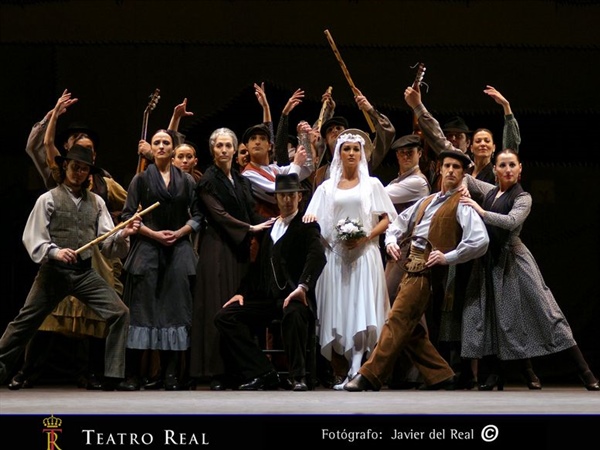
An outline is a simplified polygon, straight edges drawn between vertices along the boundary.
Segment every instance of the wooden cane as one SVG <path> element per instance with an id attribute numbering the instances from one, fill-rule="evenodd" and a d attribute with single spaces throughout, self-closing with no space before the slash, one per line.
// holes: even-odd
<path id="1" fill-rule="evenodd" d="M 321 110 L 316 124 L 316 128 L 319 132 L 320 131 L 323 121 L 325 113 L 327 109 L 327 101 L 324 101 L 322 105 Z M 326 91 L 326 93 L 331 94 L 332 92 L 332 86 L 329 86 Z"/>
<path id="2" fill-rule="evenodd" d="M 160 202 L 157 202 L 152 205 L 141 211 L 136 213 L 133 217 L 121 223 L 108 232 L 100 236 L 76 250 L 76 255 L 99 243 L 103 241 L 121 229 L 126 227 L 137 218 L 151 211 L 160 205 Z"/>
<path id="3" fill-rule="evenodd" d="M 324 32 L 340 66 L 354 94 L 356 95 L 358 94 L 358 90 L 355 85 L 345 64 L 329 31 L 325 30 Z M 372 133 L 376 132 L 375 128 L 369 116 L 366 111 L 362 111 L 365 117 Z"/>

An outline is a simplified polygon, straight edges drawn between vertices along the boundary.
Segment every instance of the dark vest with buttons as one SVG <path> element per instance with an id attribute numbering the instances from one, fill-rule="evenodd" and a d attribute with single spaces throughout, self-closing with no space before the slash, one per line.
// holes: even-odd
<path id="1" fill-rule="evenodd" d="M 52 195 L 55 207 L 50 219 L 49 230 L 52 241 L 60 248 L 66 248 L 77 249 L 91 241 L 97 237 L 97 225 L 99 210 L 95 196 L 88 192 L 77 207 L 63 186 L 58 186 L 50 191 Z M 81 260 L 86 260 L 92 257 L 92 250 L 88 249 L 79 254 Z"/>

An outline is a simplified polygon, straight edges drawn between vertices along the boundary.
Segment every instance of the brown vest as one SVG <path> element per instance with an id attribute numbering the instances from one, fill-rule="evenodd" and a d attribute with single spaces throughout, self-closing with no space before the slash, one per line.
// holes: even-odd
<path id="1" fill-rule="evenodd" d="M 443 204 L 435 213 L 432 218 L 427 239 L 432 243 L 434 249 L 446 253 L 456 248 L 462 236 L 462 229 L 456 218 L 457 207 L 461 196 L 461 192 L 456 192 L 448 199 Z M 416 214 L 415 224 L 418 224 L 422 220 L 425 210 L 434 198 L 436 194 L 432 194 L 421 203 Z"/>

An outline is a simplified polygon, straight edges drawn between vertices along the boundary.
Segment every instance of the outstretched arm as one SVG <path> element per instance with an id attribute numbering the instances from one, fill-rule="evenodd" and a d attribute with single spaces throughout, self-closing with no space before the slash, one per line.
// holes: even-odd
<path id="1" fill-rule="evenodd" d="M 287 165 L 290 163 L 287 146 L 288 142 L 289 126 L 289 114 L 297 105 L 301 103 L 304 96 L 304 91 L 300 89 L 297 89 L 288 100 L 282 112 L 278 125 L 275 140 L 275 159 L 279 165 Z"/>
<path id="2" fill-rule="evenodd" d="M 66 111 L 69 106 L 78 101 L 78 98 L 72 98 L 72 94 L 65 89 L 56 104 L 50 117 L 44 138 L 44 145 L 46 152 L 46 162 L 49 168 L 51 169 L 56 166 L 55 157 L 61 155 L 55 144 L 56 125 L 59 116 Z"/>
<path id="3" fill-rule="evenodd" d="M 374 140 L 374 147 L 370 162 L 370 168 L 373 170 L 377 168 L 385 158 L 395 137 L 395 128 L 387 117 L 377 111 L 357 87 L 355 90 L 355 100 L 360 110 L 367 114 L 373 120 L 376 134 Z"/>
<path id="4" fill-rule="evenodd" d="M 35 167 L 42 178 L 47 189 L 50 189 L 56 186 L 46 162 L 46 153 L 44 145 L 44 138 L 48 123 L 54 109 L 50 109 L 46 114 L 42 120 L 34 124 L 28 137 L 25 150 L 34 163 Z"/>
<path id="5" fill-rule="evenodd" d="M 437 154 L 445 150 L 451 150 L 460 151 L 460 149 L 455 148 L 449 140 L 445 136 L 438 121 L 430 114 L 422 103 L 420 91 L 409 86 L 405 89 L 404 96 L 406 102 L 413 111 L 417 118 L 419 127 L 422 131 L 425 138 L 433 150 Z"/>
<path id="6" fill-rule="evenodd" d="M 518 153 L 521 141 L 520 130 L 516 119 L 511 109 L 509 101 L 498 91 L 494 87 L 487 85 L 483 92 L 493 98 L 496 103 L 500 104 L 503 108 L 505 120 L 504 122 L 502 142 L 502 149 L 510 148 L 511 149 Z"/>
<path id="7" fill-rule="evenodd" d="M 269 104 L 267 99 L 265 90 L 263 81 L 260 86 L 256 83 L 254 83 L 255 93 L 257 99 L 263 110 L 263 122 L 265 123 L 272 122 L 272 118 Z"/>

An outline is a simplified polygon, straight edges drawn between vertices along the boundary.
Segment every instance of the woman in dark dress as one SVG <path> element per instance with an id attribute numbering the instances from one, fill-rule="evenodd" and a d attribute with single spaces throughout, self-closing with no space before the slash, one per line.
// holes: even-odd
<path id="1" fill-rule="evenodd" d="M 194 191 L 195 182 L 192 176 L 172 165 L 173 147 L 173 136 L 169 130 L 160 130 L 152 136 L 151 145 L 154 161 L 145 171 L 136 175 L 131 182 L 122 216 L 124 220 L 130 219 L 140 208 L 144 209 L 159 201 L 160 206 L 144 216 L 142 225 L 124 265 L 126 273 L 124 300 L 129 307 L 131 316 L 128 343 L 128 374 L 132 377 L 122 386 L 123 390 L 133 390 L 141 388 L 139 379 L 143 350 L 159 350 L 161 373 L 166 391 L 180 389 L 182 380 L 178 379 L 183 356 L 190 345 L 190 333 L 192 313 L 192 294 L 197 258 L 193 249 L 190 234 L 200 229 L 201 217 Z"/>
<path id="2" fill-rule="evenodd" d="M 274 221 L 256 214 L 249 180 L 231 166 L 238 144 L 236 135 L 228 128 L 219 128 L 212 133 L 209 140 L 209 147 L 215 162 L 204 173 L 196 188 L 200 209 L 205 218 L 206 226 L 202 233 L 197 271 L 197 280 L 194 301 L 192 327 L 192 343 L 190 375 L 200 381 L 204 379 L 211 381 L 211 390 L 221 390 L 227 388 L 232 382 L 223 378 L 224 368 L 220 354 L 218 333 L 213 323 L 214 316 L 235 293 L 240 282 L 249 267 L 250 255 L 250 240 L 253 234 L 270 227 Z"/>
<path id="3" fill-rule="evenodd" d="M 467 177 L 468 186 L 471 193 L 484 194 L 482 207 L 470 198 L 464 197 L 460 200 L 475 209 L 485 222 L 490 238 L 490 245 L 487 254 L 475 261 L 463 310 L 462 337 L 462 356 L 466 358 L 484 358 L 492 360 L 489 376 L 479 385 L 479 390 L 503 390 L 505 361 L 519 361 L 529 389 L 541 389 L 541 383 L 533 371 L 530 358 L 548 355 L 564 351 L 573 362 L 586 389 L 593 391 L 600 391 L 600 385 L 585 360 L 574 338 L 570 327 L 552 293 L 545 283 L 535 259 L 520 238 L 521 229 L 530 212 L 532 200 L 530 194 L 524 191 L 519 183 L 522 167 L 515 150 L 505 149 L 496 156 L 494 168 L 498 179 L 498 186 Z"/>

